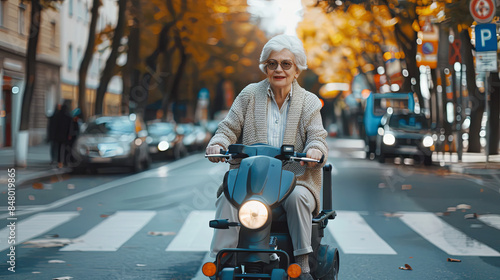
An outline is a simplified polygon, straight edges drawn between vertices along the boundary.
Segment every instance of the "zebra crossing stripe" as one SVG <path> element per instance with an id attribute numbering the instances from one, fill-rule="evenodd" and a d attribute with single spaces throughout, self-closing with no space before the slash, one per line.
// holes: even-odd
<path id="1" fill-rule="evenodd" d="M 80 214 L 77 212 L 47 212 L 45 213 L 40 213 L 32 216 L 26 219 L 19 221 L 16 226 L 16 244 L 20 244 L 35 237 L 47 232 L 52 229 L 62 224 L 67 222 Z M 8 237 L 10 233 L 10 229 L 8 227 L 0 230 L 0 252 L 9 247 L 13 244 L 8 244 Z"/>
<path id="2" fill-rule="evenodd" d="M 338 215 L 332 223 L 328 223 L 327 228 L 333 236 L 339 245 L 344 254 L 369 254 L 392 255 L 397 254 L 395 250 L 390 246 L 378 235 L 375 232 L 366 222 L 364 218 L 357 212 L 353 211 L 336 211 Z"/>
<path id="3" fill-rule="evenodd" d="M 182 227 L 175 237 L 165 250 L 168 251 L 198 251 L 205 252 L 209 251 L 213 235 L 213 229 L 209 227 L 209 221 L 214 219 L 215 215 L 215 211 L 192 211 L 186 219 L 186 220 Z"/>
<path id="4" fill-rule="evenodd" d="M 500 253 L 480 242 L 469 237 L 460 231 L 445 222 L 433 213 L 421 212 L 401 212 L 402 216 L 400 218 L 404 223 L 424 238 L 445 252 L 450 255 L 463 256 L 491 256 L 496 257 L 500 256 Z"/>
<path id="5" fill-rule="evenodd" d="M 500 215 L 496 214 L 486 214 L 484 215 L 479 215 L 478 218 L 481 221 L 491 227 L 493 227 L 500 230 Z"/>
<path id="6" fill-rule="evenodd" d="M 80 242 L 71 244 L 59 250 L 62 251 L 116 251 L 128 240 L 142 228 L 156 215 L 156 211 L 119 211 L 114 214 L 106 218 L 105 220 L 94 227 L 85 234 L 77 238 Z"/>

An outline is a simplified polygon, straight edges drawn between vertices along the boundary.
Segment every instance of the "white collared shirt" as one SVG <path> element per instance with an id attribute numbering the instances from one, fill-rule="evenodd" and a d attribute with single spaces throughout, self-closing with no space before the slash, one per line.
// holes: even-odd
<path id="1" fill-rule="evenodd" d="M 283 139 L 285 131 L 288 113 L 289 106 L 292 95 L 293 89 L 293 84 L 289 93 L 285 99 L 280 109 L 277 104 L 274 94 L 270 86 L 268 87 L 267 91 L 268 95 L 267 110 L 267 138 L 268 144 L 277 147 L 281 147 L 283 143 Z"/>

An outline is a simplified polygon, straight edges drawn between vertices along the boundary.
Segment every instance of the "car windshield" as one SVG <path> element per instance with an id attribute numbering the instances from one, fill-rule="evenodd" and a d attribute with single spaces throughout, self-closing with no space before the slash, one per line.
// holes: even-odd
<path id="1" fill-rule="evenodd" d="M 169 123 L 153 123 L 148 125 L 148 130 L 151 135 L 164 135 L 169 134 L 174 132 L 174 125 Z"/>
<path id="2" fill-rule="evenodd" d="M 414 115 L 411 114 L 407 115 L 392 115 L 389 122 L 390 127 L 397 129 L 407 130 L 414 131 L 427 130 L 429 127 L 428 121 L 424 115 Z"/>
<path id="3" fill-rule="evenodd" d="M 121 135 L 126 134 L 135 133 L 135 126 L 133 122 L 125 118 L 119 118 L 121 119 L 113 118 L 101 118 L 89 123 L 83 133 L 86 134 L 102 134 Z"/>

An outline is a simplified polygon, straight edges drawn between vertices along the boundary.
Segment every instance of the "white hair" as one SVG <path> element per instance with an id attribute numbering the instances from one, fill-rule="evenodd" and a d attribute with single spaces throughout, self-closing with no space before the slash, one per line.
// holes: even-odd
<path id="1" fill-rule="evenodd" d="M 265 62 L 267 61 L 272 51 L 280 52 L 284 49 L 290 50 L 295 57 L 295 62 L 294 62 L 298 69 L 299 73 L 302 71 L 307 69 L 307 60 L 304 48 L 302 43 L 300 39 L 294 36 L 286 35 L 282 34 L 274 37 L 267 42 L 263 48 L 260 58 L 259 65 L 260 70 L 267 75 Z"/>

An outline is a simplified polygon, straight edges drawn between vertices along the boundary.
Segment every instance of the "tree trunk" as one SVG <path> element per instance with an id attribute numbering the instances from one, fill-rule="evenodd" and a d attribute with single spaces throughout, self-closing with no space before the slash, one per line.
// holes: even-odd
<path id="1" fill-rule="evenodd" d="M 477 153 L 481 152 L 480 138 L 479 135 L 481 127 L 481 123 L 484 110 L 484 94 L 480 93 L 476 85 L 475 80 L 476 75 L 473 61 L 471 40 L 467 28 L 460 33 L 462 44 L 462 60 L 466 67 L 466 73 L 467 89 L 469 96 L 469 106 L 471 106 L 471 124 L 469 130 L 469 141 L 468 152 L 475 152 Z"/>
<path id="2" fill-rule="evenodd" d="M 500 81 L 498 72 L 490 72 L 491 84 L 491 91 L 489 91 L 490 95 L 489 108 L 490 113 L 489 114 L 488 125 L 489 123 L 488 146 L 489 155 L 497 155 L 499 151 L 499 141 L 500 133 L 499 135 L 500 117 L 499 111 L 500 103 Z"/>
<path id="3" fill-rule="evenodd" d="M 129 105 L 131 89 L 139 86 L 140 72 L 139 68 L 140 60 L 139 54 L 140 46 L 140 19 L 141 11 L 140 0 L 131 0 L 130 12 L 132 24 L 129 28 L 127 59 L 127 63 L 123 72 L 123 88 L 121 104 L 121 114 L 129 114 Z"/>
<path id="4" fill-rule="evenodd" d="M 125 14 L 127 6 L 127 0 L 118 1 L 119 8 L 118 13 L 118 18 L 116 26 L 114 31 L 113 40 L 111 47 L 111 52 L 106 62 L 105 68 L 103 69 L 100 80 L 100 83 L 96 93 L 95 110 L 95 114 L 99 115 L 103 113 L 103 106 L 105 94 L 107 90 L 109 82 L 116 73 L 116 61 L 119 54 L 118 50 L 121 44 L 121 40 L 123 36 L 124 32 Z"/>
<path id="5" fill-rule="evenodd" d="M 93 57 L 95 46 L 95 42 L 97 21 L 99 14 L 98 10 L 101 5 L 101 0 L 93 0 L 93 4 L 91 11 L 91 20 L 89 28 L 89 34 L 86 49 L 79 69 L 78 100 L 78 106 L 81 111 L 81 118 L 84 122 L 88 116 L 88 112 L 86 100 L 86 82 L 88 71 L 88 69 Z"/>
<path id="6" fill-rule="evenodd" d="M 179 89 L 185 69 L 188 58 L 181 40 L 180 35 L 178 30 L 176 28 L 175 37 L 175 44 L 180 53 L 181 59 L 174 77 L 173 83 L 169 98 L 167 104 L 173 101 L 179 101 Z M 178 108 L 174 107 L 174 118 L 177 114 L 177 109 Z M 165 108 L 162 109 L 166 112 L 168 110 Z"/>
<path id="7" fill-rule="evenodd" d="M 39 0 L 33 0 L 31 3 L 30 28 L 26 58 L 26 69 L 25 84 L 22 102 L 20 124 L 18 136 L 20 136 L 15 142 L 15 166 L 27 166 L 27 156 L 29 141 L 29 126 L 30 108 L 35 86 L 36 74 L 36 59 L 37 47 L 39 36 L 39 32 L 41 25 L 41 15 L 42 7 Z"/>

